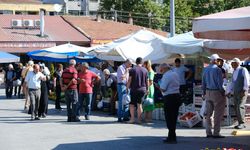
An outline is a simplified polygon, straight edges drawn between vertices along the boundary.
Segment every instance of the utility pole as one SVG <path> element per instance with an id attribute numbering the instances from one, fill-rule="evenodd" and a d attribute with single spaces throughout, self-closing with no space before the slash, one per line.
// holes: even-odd
<path id="1" fill-rule="evenodd" d="M 170 37 L 176 36 L 175 35 L 175 7 L 174 0 L 170 0 Z"/>

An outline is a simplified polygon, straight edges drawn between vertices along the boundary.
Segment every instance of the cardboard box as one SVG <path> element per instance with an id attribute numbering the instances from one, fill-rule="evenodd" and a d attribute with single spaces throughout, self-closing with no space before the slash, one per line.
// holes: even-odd
<path id="1" fill-rule="evenodd" d="M 202 122 L 202 120 L 198 112 L 188 112 L 183 115 L 179 117 L 179 122 L 181 126 L 185 126 L 191 128 L 195 125 L 199 123 L 201 120 Z"/>
<path id="2" fill-rule="evenodd" d="M 198 96 L 200 97 L 196 96 L 194 98 L 194 105 L 198 105 L 201 106 L 203 101 L 202 97 Z"/>

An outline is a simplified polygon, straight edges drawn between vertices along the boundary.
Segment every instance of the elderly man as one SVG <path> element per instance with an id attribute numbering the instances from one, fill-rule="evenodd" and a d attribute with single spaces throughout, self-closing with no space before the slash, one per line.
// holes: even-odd
<path id="1" fill-rule="evenodd" d="M 12 64 L 9 64 L 8 68 L 8 72 L 7 70 L 5 76 L 6 92 L 6 97 L 7 99 L 12 97 L 13 89 L 13 82 L 16 78 L 16 71 L 15 73 L 14 68 Z"/>
<path id="2" fill-rule="evenodd" d="M 21 75 L 23 79 L 23 92 L 25 96 L 25 100 L 24 109 L 25 111 L 29 111 L 28 110 L 30 106 L 30 100 L 29 93 L 27 85 L 24 81 L 26 77 L 28 72 L 31 71 L 33 71 L 33 68 L 34 62 L 30 60 L 27 64 L 27 67 L 22 69 Z"/>
<path id="3" fill-rule="evenodd" d="M 124 64 L 120 65 L 117 70 L 117 82 L 118 98 L 118 109 L 117 113 L 118 117 L 118 122 L 128 121 L 129 120 L 128 115 L 128 106 L 125 106 L 124 110 L 122 104 L 122 98 L 125 93 L 126 95 L 126 86 L 128 81 L 129 75 L 129 70 L 132 64 L 132 60 L 128 59 L 127 59 Z"/>
<path id="4" fill-rule="evenodd" d="M 79 95 L 80 93 L 79 100 L 79 104 L 77 108 L 77 116 L 81 117 L 80 116 L 80 110 L 82 109 L 84 100 L 85 100 L 85 120 L 90 120 L 89 116 L 91 111 L 91 105 L 93 90 L 94 84 L 100 80 L 100 77 L 95 73 L 89 70 L 89 66 L 86 62 L 82 64 L 81 72 L 78 73 L 78 83 L 80 83 L 79 88 Z"/>
<path id="5" fill-rule="evenodd" d="M 249 78 L 249 74 L 248 70 L 244 67 L 241 67 L 240 64 L 241 62 L 239 58 L 234 58 L 231 62 L 231 64 L 234 70 L 232 79 L 232 83 L 230 87 L 230 90 L 228 95 L 233 94 L 234 106 L 236 113 L 238 123 L 239 124 L 234 127 L 236 129 L 241 129 L 245 128 L 245 124 L 244 126 L 245 120 L 245 104 L 247 99 L 250 82 Z"/>
<path id="6" fill-rule="evenodd" d="M 164 63 L 160 65 L 160 71 L 163 75 L 162 80 L 161 78 L 160 88 L 162 92 L 163 96 L 164 104 L 164 108 L 166 123 L 169 131 L 168 133 L 168 137 L 162 141 L 165 143 L 174 144 L 178 143 L 177 142 L 176 137 L 176 131 L 175 133 L 177 120 L 179 108 L 180 104 L 181 106 L 180 92 L 179 87 L 180 89 L 180 83 L 178 74 L 176 72 L 172 71 L 170 65 Z"/>
<path id="7" fill-rule="evenodd" d="M 36 63 L 33 67 L 33 71 L 29 71 L 26 76 L 25 81 L 28 87 L 29 97 L 30 95 L 31 111 L 31 120 L 40 120 L 40 118 L 38 116 L 38 112 L 40 100 L 41 92 L 40 87 L 41 89 L 41 80 L 45 81 L 46 79 L 46 77 L 38 70 L 40 70 L 40 66 L 37 64 Z"/>
<path id="8" fill-rule="evenodd" d="M 110 109 L 110 115 L 114 115 L 116 114 L 115 103 L 117 99 L 117 74 L 115 73 L 109 73 L 111 72 L 107 69 L 105 69 L 104 68 L 103 73 L 105 77 L 105 80 L 106 86 L 111 88 L 112 92 L 111 96 Z"/>
<path id="9" fill-rule="evenodd" d="M 223 88 L 223 75 L 221 70 L 217 65 L 217 59 L 221 59 L 220 58 L 217 53 L 210 56 L 210 65 L 205 68 L 203 74 L 202 78 L 202 82 L 203 96 L 205 96 L 206 102 L 206 130 L 207 138 L 212 138 L 210 137 L 217 138 L 224 138 L 224 136 L 220 135 L 220 131 L 221 121 L 224 114 L 225 105 L 226 103 L 225 92 Z M 212 135 L 212 128 L 211 117 L 213 113 L 214 111 L 214 131 Z"/>
<path id="10" fill-rule="evenodd" d="M 64 70 L 61 77 L 61 83 L 60 83 L 62 91 L 65 91 L 65 96 L 67 108 L 67 114 L 68 118 L 67 121 L 70 122 L 77 122 L 81 121 L 77 118 L 76 114 L 77 112 L 78 99 L 77 84 L 78 73 L 75 67 L 76 63 L 77 62 L 73 59 L 71 59 L 69 63 L 69 67 L 65 69 Z"/>

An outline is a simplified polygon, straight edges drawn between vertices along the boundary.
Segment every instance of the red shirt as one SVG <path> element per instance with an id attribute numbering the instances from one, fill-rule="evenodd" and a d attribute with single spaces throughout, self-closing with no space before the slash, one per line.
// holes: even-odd
<path id="1" fill-rule="evenodd" d="M 68 85 L 72 79 L 75 79 L 74 83 L 73 81 L 72 84 L 67 88 L 70 89 L 77 89 L 77 73 L 78 73 L 76 69 L 74 68 L 76 67 L 70 66 L 68 68 L 64 69 L 63 73 L 62 74 L 62 80 L 64 85 Z"/>
<path id="2" fill-rule="evenodd" d="M 82 93 L 93 93 L 93 79 L 97 79 L 98 76 L 93 72 L 89 70 L 88 69 L 86 73 L 81 72 L 78 74 L 78 78 L 86 80 L 82 82 L 81 81 L 79 88 L 79 92 Z"/>

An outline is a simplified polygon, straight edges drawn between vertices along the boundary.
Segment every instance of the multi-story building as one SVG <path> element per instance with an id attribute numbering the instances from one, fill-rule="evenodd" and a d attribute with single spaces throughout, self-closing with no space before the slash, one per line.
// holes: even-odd
<path id="1" fill-rule="evenodd" d="M 0 0 L 0 14 L 24 14 L 22 15 L 28 14 L 32 15 L 39 14 L 39 12 L 41 8 L 45 10 L 47 15 L 52 15 L 56 14 L 55 4 L 43 4 L 42 1 L 38 0 Z M 56 5 L 59 6 L 60 8 L 60 5 Z"/>
<path id="2" fill-rule="evenodd" d="M 60 4 L 64 6 L 63 8 L 63 12 L 67 14 L 78 15 L 91 15 L 96 14 L 99 8 L 100 0 L 43 0 L 43 3 L 56 4 Z"/>

